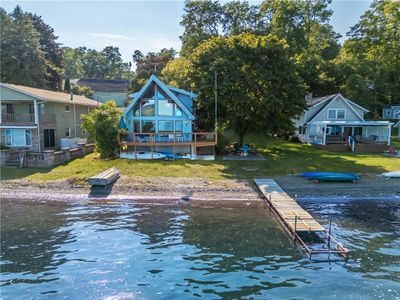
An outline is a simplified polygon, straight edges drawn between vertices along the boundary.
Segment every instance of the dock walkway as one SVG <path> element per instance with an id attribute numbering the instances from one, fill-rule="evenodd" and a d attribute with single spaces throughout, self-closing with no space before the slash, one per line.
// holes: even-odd
<path id="1" fill-rule="evenodd" d="M 254 182 L 265 200 L 271 209 L 288 232 L 293 236 L 294 240 L 299 242 L 301 247 L 311 258 L 313 254 L 337 254 L 345 258 L 348 258 L 348 250 L 346 249 L 331 236 L 330 231 L 328 232 L 306 211 L 292 198 L 272 179 L 254 179 Z M 322 233 L 327 239 L 327 247 L 324 249 L 313 249 L 298 235 L 305 232 L 320 234 Z"/>

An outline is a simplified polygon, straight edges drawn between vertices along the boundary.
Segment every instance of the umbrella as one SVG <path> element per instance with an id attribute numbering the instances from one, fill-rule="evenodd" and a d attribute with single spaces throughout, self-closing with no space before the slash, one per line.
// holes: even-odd
<path id="1" fill-rule="evenodd" d="M 120 119 L 119 124 L 119 128 L 122 129 L 127 129 L 123 116 L 121 116 Z"/>

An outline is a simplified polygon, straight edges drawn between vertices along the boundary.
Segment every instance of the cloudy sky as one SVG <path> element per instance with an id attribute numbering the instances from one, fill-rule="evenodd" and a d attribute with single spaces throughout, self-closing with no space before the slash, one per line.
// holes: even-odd
<path id="1" fill-rule="evenodd" d="M 160 1 L 88 1 L 62 1 L 58 0 L 48 1 L 35 1 L 29 0 L 19 1 L 1 0 L 1 6 L 9 12 L 17 5 L 21 6 L 23 10 L 41 15 L 45 22 L 52 26 L 59 37 L 59 42 L 66 46 L 73 47 L 83 46 L 100 50 L 109 45 L 118 46 L 125 62 L 130 61 L 134 50 L 138 49 L 145 53 L 149 51 L 158 51 L 163 48 L 168 48 L 172 47 L 179 50 L 181 45 L 179 37 L 183 31 L 180 23 L 183 12 L 183 1 L 170 1 L 166 0 Z M 331 22 L 335 30 L 344 36 L 351 26 L 355 24 L 364 11 L 368 9 L 371 1 L 367 0 L 334 0 L 330 7 L 334 12 Z"/>

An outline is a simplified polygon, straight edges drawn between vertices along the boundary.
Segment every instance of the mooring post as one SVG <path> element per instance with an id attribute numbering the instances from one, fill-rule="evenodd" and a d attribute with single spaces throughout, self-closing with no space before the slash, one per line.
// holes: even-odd
<path id="1" fill-rule="evenodd" d="M 294 243 L 296 241 L 297 229 L 297 215 L 295 215 L 295 221 L 294 236 Z"/>
<path id="2" fill-rule="evenodd" d="M 332 217 L 330 214 L 329 219 L 329 224 L 328 239 L 328 248 L 330 252 L 331 249 L 330 245 L 331 243 L 331 229 Z"/>

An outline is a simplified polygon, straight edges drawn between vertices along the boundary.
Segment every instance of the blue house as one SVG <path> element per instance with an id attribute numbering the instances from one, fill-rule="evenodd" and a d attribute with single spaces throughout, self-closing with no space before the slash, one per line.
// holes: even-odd
<path id="1" fill-rule="evenodd" d="M 123 137 L 120 142 L 122 148 L 121 157 L 132 158 L 163 158 L 168 157 L 176 158 L 181 157 L 194 159 L 204 157 L 200 154 L 210 154 L 214 155 L 214 150 L 216 143 L 216 133 L 211 133 L 193 132 L 193 122 L 195 119 L 193 108 L 193 100 L 197 95 L 193 93 L 167 85 L 162 82 L 153 74 L 140 91 L 129 95 L 132 100 L 128 107 L 124 110 L 123 117 L 128 133 L 127 137 Z"/>

